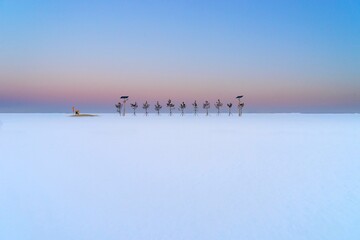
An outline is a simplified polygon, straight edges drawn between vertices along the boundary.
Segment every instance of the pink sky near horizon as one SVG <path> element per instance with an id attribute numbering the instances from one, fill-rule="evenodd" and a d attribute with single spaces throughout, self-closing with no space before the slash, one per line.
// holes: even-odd
<path id="1" fill-rule="evenodd" d="M 116 81 L 113 76 L 109 78 L 97 76 L 87 77 L 74 74 L 73 76 L 61 76 L 58 75 L 37 77 L 26 81 L 10 81 L 2 85 L 0 92 L 2 100 L 26 102 L 31 105 L 51 104 L 67 106 L 72 105 L 78 106 L 95 104 L 99 106 L 104 106 L 107 110 L 117 101 L 121 95 L 129 95 L 131 103 L 135 101 L 140 103 L 146 100 L 152 103 L 158 101 L 165 103 L 166 100 L 170 98 L 176 102 L 184 101 L 189 104 L 196 99 L 200 103 L 206 100 L 213 102 L 220 98 L 224 103 L 229 102 L 236 103 L 236 95 L 245 95 L 244 100 L 250 109 L 255 109 L 260 108 L 266 111 L 271 111 L 271 109 L 286 109 L 293 108 L 294 110 L 304 108 L 321 107 L 330 108 L 333 106 L 352 105 L 357 103 L 353 101 L 354 96 L 347 96 L 349 92 L 354 91 L 351 87 L 343 89 L 336 86 L 325 88 L 321 85 L 298 83 L 265 85 L 265 80 L 263 86 L 259 84 L 260 80 L 248 80 L 233 82 L 233 86 L 228 82 L 222 83 L 220 78 L 214 79 L 208 82 L 200 80 L 194 81 L 188 80 L 166 80 L 160 77 L 155 81 L 150 77 L 145 81 L 134 76 L 121 77 Z M 63 77 L 65 80 L 59 80 Z"/>

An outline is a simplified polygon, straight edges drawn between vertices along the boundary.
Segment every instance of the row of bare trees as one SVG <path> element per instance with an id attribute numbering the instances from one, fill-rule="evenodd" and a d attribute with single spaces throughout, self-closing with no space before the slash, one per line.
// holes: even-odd
<path id="1" fill-rule="evenodd" d="M 128 96 L 123 96 L 121 97 L 122 103 L 121 101 L 114 105 L 116 106 L 117 112 L 121 115 L 125 116 L 125 109 L 126 103 L 128 99 Z M 166 104 L 166 106 L 169 110 L 169 113 L 171 117 L 176 106 L 175 105 L 172 101 L 170 98 Z M 238 115 L 241 116 L 242 114 L 242 110 L 244 106 L 244 104 L 241 100 L 242 96 L 238 96 L 235 98 L 239 101 L 237 106 L 238 110 Z M 217 110 L 217 114 L 220 115 L 220 111 L 223 106 L 223 103 L 222 103 L 219 98 L 215 103 L 214 105 Z M 203 104 L 203 108 L 206 112 L 206 116 L 210 115 L 209 114 L 209 110 L 211 106 L 210 102 L 206 100 Z M 184 115 L 184 112 L 187 106 L 184 101 L 179 106 L 178 110 L 180 111 L 182 116 Z M 159 115 L 162 108 L 162 104 L 161 106 L 158 100 L 157 102 L 154 106 L 154 109 L 157 113 Z M 197 116 L 199 106 L 198 105 L 197 101 L 195 100 L 192 104 L 195 116 L 196 114 Z M 147 117 L 148 113 L 148 109 L 150 108 L 150 104 L 146 101 L 143 105 L 142 107 L 145 111 L 145 114 Z M 133 114 L 136 115 L 136 109 L 139 107 L 136 101 L 135 103 L 130 103 L 130 106 L 133 110 Z M 229 117 L 232 113 L 231 109 L 232 111 L 233 104 L 231 103 L 226 104 L 226 105 L 228 107 L 228 111 Z"/>

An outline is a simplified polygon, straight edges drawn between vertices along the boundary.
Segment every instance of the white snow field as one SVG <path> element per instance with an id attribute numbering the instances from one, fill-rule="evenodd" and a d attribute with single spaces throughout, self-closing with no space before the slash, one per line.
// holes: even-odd
<path id="1" fill-rule="evenodd" d="M 318 115 L 296 114 L 245 114 L 241 117 L 213 114 L 209 117 L 188 115 L 182 117 L 178 115 L 169 116 L 164 113 L 159 117 L 155 115 L 146 117 L 142 115 L 121 117 L 115 114 L 102 114 L 98 117 L 88 118 L 71 118 L 64 114 L 0 114 L 0 240 L 93 240 L 126 240 L 229 239 L 295 239 L 358 240 L 360 236 L 360 114 Z"/>

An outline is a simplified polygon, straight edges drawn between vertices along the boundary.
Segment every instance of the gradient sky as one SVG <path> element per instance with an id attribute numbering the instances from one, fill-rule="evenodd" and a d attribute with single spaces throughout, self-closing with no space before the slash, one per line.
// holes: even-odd
<path id="1" fill-rule="evenodd" d="M 213 102 L 220 97 L 224 102 L 233 101 L 236 95 L 243 94 L 247 112 L 360 112 L 360 1 L 341 0 L 265 1 L 256 0 L 240 1 L 185 1 L 157 1 L 65 0 L 61 1 L 43 0 L 0 0 L 0 112 L 69 112 L 73 104 L 85 112 L 113 112 L 120 95 L 129 95 L 132 101 L 165 101 L 170 97 L 177 102 L 182 101 L 190 102 L 196 99 L 201 102 L 207 99 Z"/>

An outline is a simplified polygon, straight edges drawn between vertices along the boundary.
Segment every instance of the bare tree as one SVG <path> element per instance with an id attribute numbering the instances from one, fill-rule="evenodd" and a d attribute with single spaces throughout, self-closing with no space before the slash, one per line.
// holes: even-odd
<path id="1" fill-rule="evenodd" d="M 240 103 L 239 106 L 239 116 L 243 115 L 242 114 L 242 110 L 244 106 L 244 103 Z"/>
<path id="2" fill-rule="evenodd" d="M 138 108 L 138 105 L 136 101 L 135 103 L 131 104 L 130 105 L 132 109 L 133 107 L 133 111 L 135 112 L 133 112 L 135 117 L 136 113 L 136 109 Z"/>
<path id="3" fill-rule="evenodd" d="M 208 111 L 210 107 L 210 103 L 206 100 L 204 104 L 203 103 L 203 108 L 206 109 L 206 116 L 208 116 Z"/>
<path id="4" fill-rule="evenodd" d="M 219 114 L 220 116 L 220 109 L 223 105 L 223 104 L 220 100 L 219 98 L 218 101 L 214 104 L 217 109 L 218 116 Z"/>
<path id="5" fill-rule="evenodd" d="M 117 111 L 119 114 L 120 116 L 121 114 L 122 106 L 123 106 L 121 102 L 117 102 L 119 103 L 115 104 L 115 106 L 117 110 Z"/>
<path id="6" fill-rule="evenodd" d="M 155 106 L 155 111 L 156 109 L 158 116 L 160 113 L 160 111 L 162 107 L 159 103 L 158 100 Z"/>
<path id="7" fill-rule="evenodd" d="M 192 104 L 194 108 L 194 114 L 196 117 L 197 113 L 198 105 L 196 101 L 196 99 L 193 104 Z"/>
<path id="8" fill-rule="evenodd" d="M 175 106 L 172 102 L 170 98 L 167 103 L 167 107 L 169 108 L 170 117 L 172 114 L 172 110 L 173 110 Z"/>
<path id="9" fill-rule="evenodd" d="M 241 98 L 244 96 L 240 95 L 242 96 L 237 96 L 236 99 L 238 99 L 238 104 L 237 108 L 238 106 L 239 116 L 243 115 L 242 114 L 242 110 L 244 106 L 244 103 L 241 102 Z"/>
<path id="10" fill-rule="evenodd" d="M 73 105 L 72 108 L 73 115 L 75 115 L 75 107 Z"/>
<path id="11" fill-rule="evenodd" d="M 179 111 L 180 110 L 183 117 L 184 114 L 184 110 L 186 107 L 186 105 L 183 101 L 180 105 Z"/>
<path id="12" fill-rule="evenodd" d="M 148 109 L 150 106 L 147 101 L 143 104 L 143 109 L 145 109 L 145 114 L 147 117 L 148 113 Z"/>
<path id="13" fill-rule="evenodd" d="M 126 111 L 125 106 L 126 108 L 126 103 L 128 99 L 128 96 L 122 96 L 119 98 L 123 100 L 123 108 L 124 106 L 123 116 L 125 116 Z"/>
<path id="14" fill-rule="evenodd" d="M 233 104 L 232 103 L 228 103 L 227 105 L 229 110 L 229 117 L 231 114 L 231 109 Z"/>

